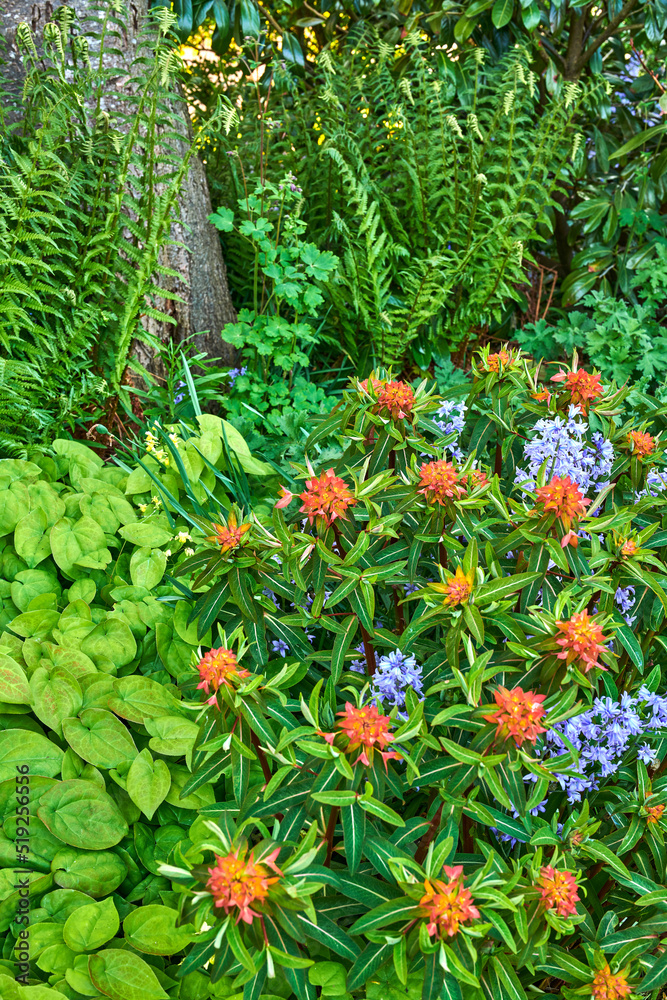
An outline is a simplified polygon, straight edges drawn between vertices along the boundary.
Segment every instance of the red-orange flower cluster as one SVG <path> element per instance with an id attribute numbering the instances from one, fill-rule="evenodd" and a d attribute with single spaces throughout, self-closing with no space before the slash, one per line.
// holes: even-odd
<path id="1" fill-rule="evenodd" d="M 558 870 L 548 865 L 541 868 L 537 886 L 540 890 L 541 900 L 547 909 L 555 908 L 558 916 L 565 917 L 576 913 L 576 904 L 579 900 L 576 881 L 574 876 L 571 872 Z"/>
<path id="2" fill-rule="evenodd" d="M 420 471 L 420 480 L 418 493 L 424 496 L 429 503 L 445 504 L 450 500 L 459 498 L 464 491 L 464 486 L 454 465 L 443 459 L 422 464 Z"/>
<path id="3" fill-rule="evenodd" d="M 208 537 L 207 540 L 219 544 L 222 555 L 229 552 L 241 545 L 244 537 L 251 528 L 251 523 L 238 524 L 235 514 L 231 513 L 228 518 L 227 525 L 223 525 L 215 523 L 213 525 L 216 534 Z"/>
<path id="4" fill-rule="evenodd" d="M 489 354 L 486 360 L 486 367 L 488 371 L 499 373 L 501 363 L 504 369 L 505 369 L 513 363 L 515 359 L 512 353 L 502 349 L 498 352 Z"/>
<path id="5" fill-rule="evenodd" d="M 380 714 L 376 706 L 369 705 L 358 708 L 348 701 L 344 711 L 338 714 L 343 719 L 336 725 L 348 738 L 347 753 L 361 748 L 361 752 L 355 763 L 360 762 L 369 767 L 375 750 L 378 748 L 385 765 L 388 759 L 401 759 L 399 754 L 394 751 L 385 751 L 385 747 L 393 741 L 394 737 L 391 732 L 392 720 L 387 716 Z M 335 738 L 335 733 L 322 734 L 332 746 Z"/>
<path id="6" fill-rule="evenodd" d="M 364 391 L 370 394 L 371 390 L 378 396 L 386 381 L 373 378 L 368 378 L 360 382 L 360 388 Z"/>
<path id="7" fill-rule="evenodd" d="M 641 460 L 653 454 L 656 449 L 656 440 L 648 432 L 630 431 L 628 438 L 628 443 L 634 455 Z"/>
<path id="8" fill-rule="evenodd" d="M 591 374 L 582 369 L 568 372 L 561 371 L 552 377 L 551 381 L 564 383 L 564 388 L 570 393 L 570 402 L 574 405 L 578 405 L 584 414 L 588 412 L 589 404 L 602 396 L 603 392 L 599 374 L 595 373 Z"/>
<path id="9" fill-rule="evenodd" d="M 239 848 L 222 857 L 216 855 L 216 865 L 208 870 L 210 876 L 206 884 L 215 899 L 215 907 L 222 907 L 227 914 L 237 910 L 236 923 L 242 920 L 249 924 L 259 915 L 250 908 L 255 903 L 263 903 L 268 897 L 271 885 L 277 882 L 283 873 L 277 868 L 275 861 L 280 851 L 279 847 L 260 861 L 255 861 L 252 850 L 249 854 Z M 266 866 L 276 872 L 276 876 L 270 876 Z"/>
<path id="10" fill-rule="evenodd" d="M 634 556 L 638 550 L 638 546 L 636 540 L 632 538 L 625 541 L 622 547 L 621 552 L 622 556 L 630 557 Z"/>
<path id="11" fill-rule="evenodd" d="M 484 471 L 480 469 L 475 469 L 473 468 L 467 473 L 460 475 L 459 480 L 462 486 L 467 490 L 474 490 L 488 485 L 489 481 Z"/>
<path id="12" fill-rule="evenodd" d="M 525 692 L 519 686 L 510 691 L 500 686 L 493 694 L 499 709 L 483 717 L 486 721 L 497 724 L 496 739 L 513 739 L 520 747 L 526 740 L 534 744 L 538 735 L 547 730 L 539 723 L 545 713 L 542 703 L 545 699 L 546 695 L 538 695 L 531 691 Z"/>
<path id="13" fill-rule="evenodd" d="M 468 602 L 472 593 L 474 578 L 474 574 L 472 570 L 465 574 L 460 565 L 453 576 L 450 576 L 446 584 L 437 584 L 433 585 L 434 589 L 445 594 L 443 601 L 444 604 L 452 608 L 464 604 Z"/>
<path id="14" fill-rule="evenodd" d="M 196 689 L 202 689 L 209 695 L 212 687 L 214 693 L 207 703 L 214 704 L 216 699 L 215 694 L 221 686 L 233 687 L 233 680 L 239 680 L 250 677 L 251 673 L 238 665 L 236 656 L 232 650 L 224 648 L 215 648 L 205 653 L 198 665 L 200 681 Z"/>
<path id="15" fill-rule="evenodd" d="M 603 968 L 597 972 L 591 985 L 591 990 L 594 1000 L 618 1000 L 629 995 L 631 991 L 631 989 L 624 974 L 620 972 L 615 975 L 611 973 L 610 965 L 607 963 Z"/>
<path id="16" fill-rule="evenodd" d="M 300 511 L 307 514 L 311 524 L 318 515 L 323 518 L 328 526 L 332 525 L 336 518 L 345 518 L 345 511 L 357 502 L 348 486 L 342 478 L 336 476 L 333 469 L 330 469 L 306 481 L 306 490 L 298 496 L 303 502 Z M 286 506 L 292 498 L 292 494 L 282 488 L 284 493 L 276 505 L 278 507 Z"/>
<path id="17" fill-rule="evenodd" d="M 583 496 L 577 484 L 572 482 L 569 476 L 561 478 L 554 476 L 548 485 L 536 489 L 538 504 L 541 508 L 540 513 L 549 514 L 554 514 L 564 527 L 566 534 L 561 541 L 564 548 L 569 543 L 576 549 L 578 539 L 570 529 L 573 522 L 585 514 L 585 508 L 591 501 Z"/>
<path id="18" fill-rule="evenodd" d="M 599 653 L 605 650 L 606 644 L 610 641 L 610 637 L 604 635 L 601 628 L 594 619 L 590 617 L 586 609 L 566 621 L 557 621 L 556 626 L 562 634 L 556 640 L 562 651 L 557 654 L 557 658 L 566 661 L 567 666 L 573 665 L 587 673 L 593 668 L 607 669 L 599 661 Z"/>
<path id="19" fill-rule="evenodd" d="M 419 903 L 420 915 L 428 919 L 427 930 L 429 935 L 440 939 L 456 935 L 462 923 L 480 916 L 478 909 L 473 904 L 471 892 L 463 886 L 461 877 L 464 868 L 460 866 L 445 866 L 444 871 L 448 878 L 447 882 L 440 880 L 425 880 L 424 885 L 425 892 Z"/>
<path id="20" fill-rule="evenodd" d="M 394 419 L 403 419 L 411 414 L 415 399 L 414 392 L 407 383 L 400 381 L 390 381 L 380 386 L 378 393 L 378 407 L 380 411 L 388 410 Z"/>
<path id="21" fill-rule="evenodd" d="M 653 825 L 658 823 L 662 817 L 666 808 L 664 804 L 658 804 L 658 805 L 647 807 L 648 816 L 647 819 L 647 823 Z"/>

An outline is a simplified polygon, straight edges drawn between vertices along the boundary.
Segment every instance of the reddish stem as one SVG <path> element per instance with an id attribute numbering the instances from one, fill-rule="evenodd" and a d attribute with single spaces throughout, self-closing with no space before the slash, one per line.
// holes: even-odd
<path id="1" fill-rule="evenodd" d="M 502 446 L 499 441 L 496 445 L 495 458 L 494 471 L 496 475 L 500 478 L 502 471 Z"/>
<path id="2" fill-rule="evenodd" d="M 339 812 L 339 807 L 333 807 L 331 811 L 326 830 L 327 850 L 325 862 L 324 861 L 325 867 L 330 867 L 333 850 L 333 845 L 335 830 Z"/>
<path id="3" fill-rule="evenodd" d="M 429 828 L 423 836 L 420 841 L 415 854 L 415 860 L 420 864 L 425 857 L 431 843 L 435 838 L 441 819 L 444 801 L 438 808 L 430 824 Z"/>
<path id="4" fill-rule="evenodd" d="M 472 835 L 472 820 L 464 813 L 461 820 L 462 847 L 464 853 L 472 854 L 474 850 L 474 845 Z"/>
<path id="5" fill-rule="evenodd" d="M 251 741 L 257 753 L 260 763 L 265 781 L 268 784 L 272 776 L 270 768 L 264 752 L 261 747 L 257 736 L 254 731 L 251 730 Z"/>
<path id="6" fill-rule="evenodd" d="M 404 610 L 399 597 L 397 586 L 392 586 L 394 603 L 396 614 L 396 623 L 399 634 L 402 634 L 406 626 Z"/>
<path id="7" fill-rule="evenodd" d="M 367 674 L 372 677 L 374 675 L 377 665 L 375 651 L 370 635 L 360 622 L 360 626 L 362 637 L 367 667 Z"/>

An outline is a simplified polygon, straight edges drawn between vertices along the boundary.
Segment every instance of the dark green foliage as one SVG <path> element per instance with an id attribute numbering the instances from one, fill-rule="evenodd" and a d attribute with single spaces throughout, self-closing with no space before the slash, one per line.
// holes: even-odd
<path id="1" fill-rule="evenodd" d="M 209 167 L 224 205 L 246 197 L 246 176 L 253 172 L 275 180 L 289 169 L 302 189 L 307 238 L 341 257 L 337 280 L 329 282 L 324 327 L 363 368 L 375 360 L 396 364 L 415 362 L 427 368 L 436 343 L 443 353 L 481 329 L 499 327 L 523 300 L 520 290 L 540 223 L 549 227 L 554 201 L 574 139 L 574 122 L 583 92 L 573 84 L 557 99 L 543 98 L 525 52 L 517 51 L 496 66 L 488 65 L 481 47 L 455 62 L 439 52 L 437 63 L 416 32 L 409 34 L 400 47 L 387 45 L 371 30 L 354 32 L 339 50 L 321 52 L 314 86 L 297 90 L 276 70 L 275 88 L 260 105 L 250 86 L 238 84 L 241 118 L 232 157 L 209 156 Z M 250 299 L 252 267 L 244 241 L 232 235 L 223 239 L 233 285 L 241 303 Z"/>

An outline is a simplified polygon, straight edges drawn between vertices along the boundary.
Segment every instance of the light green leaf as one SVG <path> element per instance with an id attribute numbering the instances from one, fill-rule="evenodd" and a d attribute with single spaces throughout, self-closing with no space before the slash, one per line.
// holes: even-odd
<path id="1" fill-rule="evenodd" d="M 113 937 L 118 931 L 120 924 L 119 916 L 112 898 L 108 897 L 104 900 L 79 907 L 70 915 L 64 925 L 63 933 L 65 943 L 73 952 L 87 952 L 96 950 Z"/>
<path id="2" fill-rule="evenodd" d="M 129 951 L 117 949 L 107 949 L 89 957 L 89 972 L 92 983 L 99 991 L 112 1000 L 163 1000 L 168 996 L 161 986 L 155 974 L 149 965 L 138 956 Z"/>
<path id="3" fill-rule="evenodd" d="M 128 915 L 123 922 L 124 938 L 137 950 L 150 955 L 174 955 L 183 950 L 190 944 L 194 936 L 194 927 L 190 924 L 177 927 L 178 911 L 167 906 L 152 904 L 137 909 Z"/>
<path id="4" fill-rule="evenodd" d="M 149 750 L 145 748 L 134 760 L 127 775 L 127 793 L 148 819 L 151 820 L 156 810 L 167 794 L 171 784 L 171 776 L 167 764 L 161 759 L 153 760 Z"/>

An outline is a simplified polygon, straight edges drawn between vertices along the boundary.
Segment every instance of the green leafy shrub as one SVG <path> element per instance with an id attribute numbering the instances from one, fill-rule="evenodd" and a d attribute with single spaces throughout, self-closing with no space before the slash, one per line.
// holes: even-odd
<path id="1" fill-rule="evenodd" d="M 278 183 L 260 182 L 253 191 L 237 202 L 241 219 L 235 226 L 235 213 L 229 208 L 220 208 L 209 218 L 222 233 L 228 234 L 231 245 L 245 244 L 246 252 L 251 255 L 252 307 L 240 309 L 237 323 L 225 326 L 225 339 L 240 350 L 241 367 L 233 370 L 230 381 L 230 394 L 223 404 L 237 427 L 248 435 L 251 447 L 261 447 L 267 458 L 282 458 L 286 450 L 301 446 L 308 435 L 307 428 L 314 414 L 324 414 L 327 409 L 325 388 L 308 379 L 312 351 L 328 337 L 322 335 L 318 318 L 324 302 L 322 286 L 332 279 L 339 261 L 333 253 L 320 251 L 314 244 L 303 239 L 306 224 L 300 216 L 301 192 L 291 174 Z"/>
<path id="2" fill-rule="evenodd" d="M 194 706 L 201 689 L 200 735 L 187 789 L 214 783 L 216 802 L 205 825 L 195 824 L 179 861 L 160 867 L 179 895 L 181 919 L 197 933 L 181 973 L 207 967 L 215 985 L 250 998 L 268 995 L 386 997 L 523 998 L 548 985 L 568 997 L 599 994 L 605 984 L 646 994 L 667 982 L 667 965 L 658 943 L 667 861 L 664 844 L 665 681 L 661 667 L 667 600 L 664 584 L 665 520 L 664 414 L 655 407 L 653 427 L 623 419 L 626 392 L 581 369 L 566 371 L 544 388 L 521 356 L 484 350 L 474 366 L 472 384 L 450 390 L 444 403 L 425 382 L 413 388 L 381 373 L 352 383 L 341 404 L 310 436 L 309 451 L 327 434 L 337 435 L 344 453 L 334 469 L 295 468 L 298 485 L 285 484 L 271 522 L 240 508 L 210 524 L 193 519 L 210 540 L 177 571 L 191 582 L 192 613 L 201 639 L 216 621 L 220 636 L 181 688 Z"/>
<path id="3" fill-rule="evenodd" d="M 270 92 L 259 94 L 241 73 L 229 81 L 229 92 L 239 96 L 240 122 L 236 140 L 220 138 L 206 157 L 218 201 L 230 206 L 246 197 L 245 171 L 276 181 L 289 169 L 303 192 L 307 239 L 340 257 L 338 280 L 328 284 L 333 307 L 324 317 L 324 331 L 335 338 L 365 373 L 374 363 L 401 365 L 413 362 L 427 370 L 435 346 L 443 354 L 484 327 L 501 328 L 521 301 L 533 244 L 553 228 L 553 206 L 574 142 L 576 122 L 584 92 L 571 83 L 557 99 L 540 92 L 526 52 L 513 52 L 495 66 L 486 65 L 482 47 L 454 61 L 443 52 L 429 52 L 417 30 L 390 46 L 368 28 L 352 32 L 339 48 L 321 52 L 315 87 L 290 86 L 275 59 Z M 225 252 L 237 301 L 251 298 L 252 257 L 237 240 Z"/>

